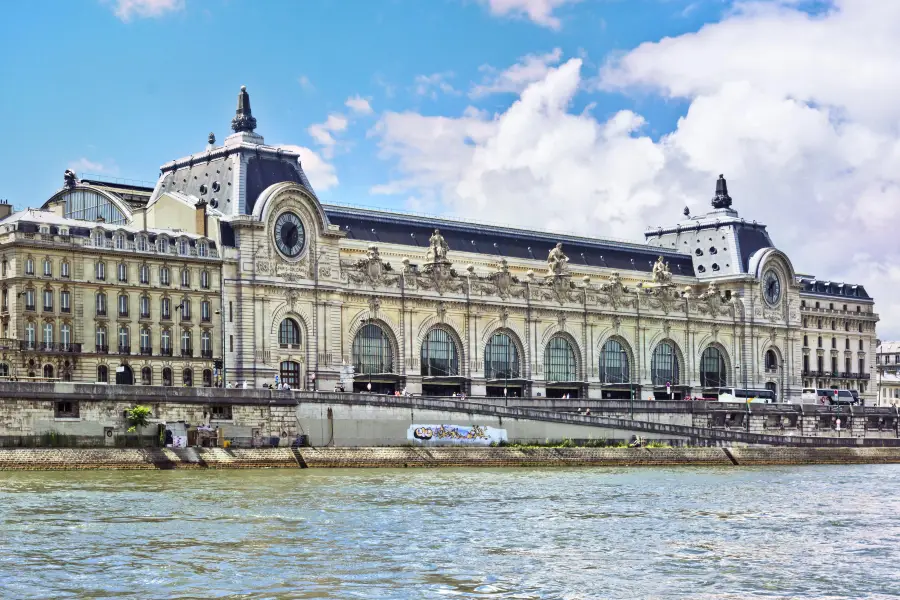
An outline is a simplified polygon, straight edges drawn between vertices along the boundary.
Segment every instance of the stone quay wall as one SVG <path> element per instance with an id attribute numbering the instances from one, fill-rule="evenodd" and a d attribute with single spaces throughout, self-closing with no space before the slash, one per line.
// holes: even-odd
<path id="1" fill-rule="evenodd" d="M 0 449 L 0 471 L 105 470 L 128 469 L 159 470 L 180 469 L 313 468 L 429 468 L 452 467 L 498 468 L 527 467 L 590 467 L 693 466 L 729 468 L 745 466 L 900 463 L 900 448 L 767 448 L 763 447 L 719 448 L 535 448 L 522 447 L 452 448 L 378 447 L 374 448 L 291 448 L 245 449 L 195 448 L 177 450 L 167 449 Z"/>

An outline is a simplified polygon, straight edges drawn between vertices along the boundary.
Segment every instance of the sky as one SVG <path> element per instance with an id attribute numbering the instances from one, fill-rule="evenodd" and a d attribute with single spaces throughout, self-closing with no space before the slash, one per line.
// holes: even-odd
<path id="1" fill-rule="evenodd" d="M 509 225 L 640 241 L 646 228 L 678 222 L 685 205 L 695 214 L 707 211 L 719 173 L 725 174 L 735 207 L 745 219 L 766 223 L 775 244 L 789 255 L 798 273 L 864 285 L 876 299 L 880 339 L 900 339 L 900 35 L 900 1 L 870 0 L 34 0 L 7 4 L 0 27 L 0 106 L 6 142 L 0 146 L 0 196 L 19 208 L 40 205 L 62 184 L 62 171 L 72 167 L 78 174 L 154 182 L 164 162 L 204 150 L 209 131 L 226 138 L 240 85 L 247 85 L 259 132 L 269 144 L 300 147 L 303 165 L 321 201 L 415 211 Z"/>

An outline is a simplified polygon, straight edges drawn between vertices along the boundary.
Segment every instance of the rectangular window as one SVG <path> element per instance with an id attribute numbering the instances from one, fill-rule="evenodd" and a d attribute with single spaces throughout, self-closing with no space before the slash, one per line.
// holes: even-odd
<path id="1" fill-rule="evenodd" d="M 66 290 L 60 292 L 60 302 L 61 312 L 66 313 L 71 313 L 70 296 L 70 292 Z"/>
<path id="2" fill-rule="evenodd" d="M 186 268 L 181 270 L 181 287 L 190 287 L 190 271 Z"/>
<path id="3" fill-rule="evenodd" d="M 191 319 L 191 303 L 189 299 L 184 299 L 181 304 L 182 321 L 186 321 Z"/>
<path id="4" fill-rule="evenodd" d="M 96 280 L 105 280 L 105 263 L 101 262 L 96 262 Z"/>
<path id="5" fill-rule="evenodd" d="M 52 290 L 44 290 L 43 301 L 44 307 L 44 312 L 53 312 L 53 294 Z"/>
<path id="6" fill-rule="evenodd" d="M 61 264 L 61 277 L 65 278 L 69 278 L 70 276 L 70 270 L 69 272 L 70 267 L 68 261 L 63 261 Z"/>
<path id="7" fill-rule="evenodd" d="M 850 357 L 845 357 L 845 373 L 849 374 L 850 373 L 852 372 L 852 366 L 851 362 L 852 362 Z"/>
<path id="8" fill-rule="evenodd" d="M 32 258 L 27 258 L 25 262 L 25 271 L 26 275 L 34 275 L 34 262 Z"/>
<path id="9" fill-rule="evenodd" d="M 160 270 L 160 285 L 168 286 L 170 282 L 169 270 L 168 267 L 162 267 Z"/>
<path id="10" fill-rule="evenodd" d="M 201 301 L 201 320 L 205 322 L 211 321 L 210 307 L 210 303 L 207 301 Z"/>
<path id="11" fill-rule="evenodd" d="M 211 405 L 211 419 L 218 420 L 232 420 L 233 416 L 232 410 L 232 406 L 228 405 Z"/>
<path id="12" fill-rule="evenodd" d="M 233 302 L 229 301 L 229 322 L 233 322 Z"/>
<path id="13" fill-rule="evenodd" d="M 809 355 L 804 355 L 803 358 L 803 369 L 804 373 L 808 373 L 809 371 Z"/>
<path id="14" fill-rule="evenodd" d="M 118 265 L 118 280 L 121 282 L 127 282 L 127 266 L 123 263 Z"/>
<path id="15" fill-rule="evenodd" d="M 831 362 L 831 368 L 832 374 L 833 374 L 837 373 L 838 369 L 838 361 L 837 357 L 832 357 Z"/>
<path id="16" fill-rule="evenodd" d="M 169 298 L 163 298 L 161 301 L 161 319 L 166 320 L 171 319 L 171 302 Z"/>
<path id="17" fill-rule="evenodd" d="M 55 418 L 75 418 L 79 417 L 79 407 L 77 401 L 69 400 L 64 400 L 55 402 Z"/>
<path id="18" fill-rule="evenodd" d="M 865 358 L 860 358 L 858 362 L 858 372 L 860 375 L 865 374 Z"/>
<path id="19" fill-rule="evenodd" d="M 31 289 L 27 289 L 25 293 L 25 309 L 28 311 L 33 311 L 36 309 L 35 302 L 36 304 L 35 291 Z"/>
<path id="20" fill-rule="evenodd" d="M 128 295 L 123 294 L 118 297 L 119 307 L 119 316 L 123 317 L 127 317 L 129 313 L 129 306 Z"/>
<path id="21" fill-rule="evenodd" d="M 48 259 L 46 259 L 43 264 L 44 268 L 44 276 L 47 277 L 51 277 L 52 275 L 52 262 Z"/>
<path id="22" fill-rule="evenodd" d="M 145 319 L 150 317 L 150 310 L 149 303 L 150 305 L 150 300 L 148 296 L 142 296 L 140 299 L 140 317 Z"/>
<path id="23" fill-rule="evenodd" d="M 145 284 L 149 284 L 149 267 L 146 265 L 141 265 L 140 270 L 140 283 Z"/>
<path id="24" fill-rule="evenodd" d="M 234 352 L 234 342 L 233 335 L 229 335 L 229 350 L 230 352 Z"/>
<path id="25" fill-rule="evenodd" d="M 107 307 L 106 297 L 106 293 L 98 293 L 96 296 L 96 314 L 99 316 L 105 316 Z"/>
<path id="26" fill-rule="evenodd" d="M 209 272 L 204 269 L 201 273 L 201 288 L 205 289 L 209 289 L 210 285 L 210 279 Z"/>

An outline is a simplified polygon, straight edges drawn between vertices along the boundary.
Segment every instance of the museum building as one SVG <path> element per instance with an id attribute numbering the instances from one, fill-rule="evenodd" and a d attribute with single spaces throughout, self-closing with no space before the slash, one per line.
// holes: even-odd
<path id="1" fill-rule="evenodd" d="M 67 176 L 65 186 L 39 210 L 15 213 L 0 221 L 5 349 L 0 372 L 44 375 L 45 364 L 75 380 L 92 381 L 113 365 L 96 332 L 107 321 L 92 308 L 97 293 L 128 294 L 129 301 L 151 305 L 150 318 L 109 319 L 112 333 L 127 327 L 126 349 L 134 332 L 152 338 L 147 358 L 126 358 L 138 385 L 146 364 L 153 385 L 202 385 L 283 383 L 302 389 L 448 394 L 613 398 L 678 398 L 713 396 L 722 388 L 773 390 L 780 399 L 798 399 L 804 386 L 846 387 L 874 400 L 868 384 L 874 361 L 876 313 L 863 286 L 821 281 L 796 272 L 788 256 L 776 248 L 763 224 L 739 217 L 721 175 L 708 214 L 684 216 L 671 227 L 648 230 L 644 243 L 631 243 L 320 203 L 293 150 L 268 145 L 257 131 L 247 91 L 241 88 L 231 134 L 218 146 L 212 133 L 204 150 L 163 165 L 155 187 L 112 190 L 109 184 Z M 85 317 L 83 325 L 70 324 L 68 344 L 80 344 L 79 352 L 34 352 L 30 340 L 40 347 L 44 322 L 53 320 L 52 344 L 59 344 L 67 315 L 30 310 L 22 292 L 38 294 L 46 287 L 78 287 L 77 307 Z M 66 281 L 29 272 L 28 261 L 59 261 L 78 255 Z M 164 298 L 172 305 L 208 306 L 186 323 L 162 319 Z M 96 280 L 97 261 L 127 268 L 127 282 Z M 166 330 L 170 347 L 202 348 L 182 356 L 156 356 Z M 208 372 L 222 356 L 225 370 Z M 174 279 L 163 286 L 162 268 Z M 144 284 L 142 264 L 152 273 Z M 78 193 L 103 196 L 79 200 Z M 178 280 L 187 269 L 188 285 Z"/>

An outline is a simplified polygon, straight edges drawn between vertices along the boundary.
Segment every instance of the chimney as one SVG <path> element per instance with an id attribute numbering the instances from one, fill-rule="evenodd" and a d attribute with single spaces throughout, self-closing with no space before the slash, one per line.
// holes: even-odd
<path id="1" fill-rule="evenodd" d="M 12 205 L 4 201 L 0 203 L 0 220 L 4 219 L 13 214 L 13 209 Z"/>
<path id="2" fill-rule="evenodd" d="M 195 232 L 205 237 L 208 237 L 207 226 L 207 202 L 202 199 L 197 202 L 195 209 Z"/>

